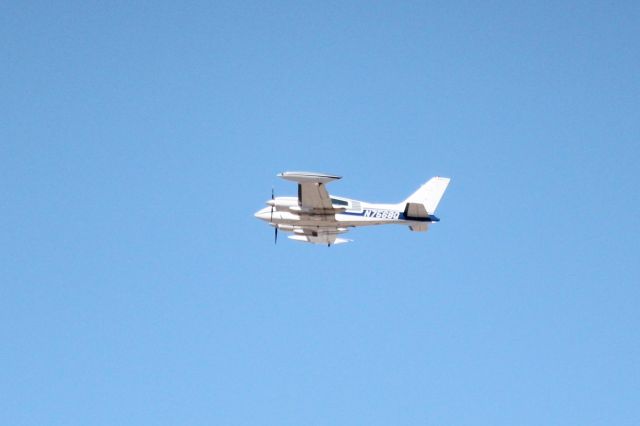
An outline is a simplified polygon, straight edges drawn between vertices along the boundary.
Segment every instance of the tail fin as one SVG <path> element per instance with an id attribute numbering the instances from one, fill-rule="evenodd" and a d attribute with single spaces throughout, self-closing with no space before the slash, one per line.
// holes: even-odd
<path id="1" fill-rule="evenodd" d="M 403 203 L 416 203 L 423 204 L 429 214 L 434 214 L 441 199 L 450 181 L 450 178 L 438 177 L 433 177 L 419 188 L 419 189 L 406 199 Z"/>

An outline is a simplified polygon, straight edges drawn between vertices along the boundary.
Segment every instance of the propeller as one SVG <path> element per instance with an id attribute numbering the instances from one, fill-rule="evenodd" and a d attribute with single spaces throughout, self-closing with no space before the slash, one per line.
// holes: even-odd
<path id="1" fill-rule="evenodd" d="M 270 221 L 272 224 L 273 220 L 273 214 L 275 206 L 275 201 L 274 190 L 272 186 L 271 199 L 272 200 L 271 207 L 271 216 Z M 274 244 L 277 244 L 278 232 L 278 227 L 276 223 L 274 230 L 275 230 L 274 240 Z"/>
<path id="2" fill-rule="evenodd" d="M 271 207 L 271 216 L 270 221 L 271 223 L 273 219 L 273 215 L 275 203 L 274 190 L 272 186 L 271 197 L 271 202 L 272 200 Z"/>

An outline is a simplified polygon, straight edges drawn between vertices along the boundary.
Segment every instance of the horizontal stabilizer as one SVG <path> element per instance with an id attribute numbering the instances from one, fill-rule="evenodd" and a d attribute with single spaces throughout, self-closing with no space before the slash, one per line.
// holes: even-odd
<path id="1" fill-rule="evenodd" d="M 424 204 L 418 203 L 407 203 L 405 209 L 404 213 L 407 218 L 427 218 L 429 215 L 426 209 Z"/>
<path id="2" fill-rule="evenodd" d="M 416 232 L 426 232 L 428 229 L 428 223 L 421 223 L 417 224 L 414 224 L 409 226 L 410 230 Z"/>

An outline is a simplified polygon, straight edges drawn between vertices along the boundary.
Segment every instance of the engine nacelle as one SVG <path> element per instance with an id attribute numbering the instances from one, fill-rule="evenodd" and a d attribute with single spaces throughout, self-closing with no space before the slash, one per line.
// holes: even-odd
<path id="1" fill-rule="evenodd" d="M 295 197 L 276 197 L 275 199 L 269 200 L 265 203 L 269 206 L 272 206 L 279 210 L 288 210 L 292 207 L 298 206 L 298 199 Z"/>

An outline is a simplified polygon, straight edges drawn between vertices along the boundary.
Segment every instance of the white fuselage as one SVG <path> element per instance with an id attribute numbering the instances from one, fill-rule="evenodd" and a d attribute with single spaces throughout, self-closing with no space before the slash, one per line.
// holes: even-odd
<path id="1" fill-rule="evenodd" d="M 407 218 L 403 210 L 405 206 L 404 204 L 380 204 L 363 202 L 342 197 L 332 197 L 333 207 L 339 211 L 326 214 L 315 212 L 308 212 L 301 208 L 296 197 L 279 197 L 267 202 L 268 206 L 258 211 L 255 216 L 272 224 L 285 231 L 297 227 L 337 227 L 341 228 L 390 224 L 400 224 L 409 225 L 422 224 L 439 220 L 434 215 L 427 218 Z"/>
<path id="2" fill-rule="evenodd" d="M 392 224 L 405 224 L 412 232 L 424 232 L 428 230 L 430 223 L 440 221 L 434 214 L 450 179 L 436 176 L 430 179 L 400 203 L 386 204 L 369 203 L 343 197 L 333 196 L 326 189 L 327 184 L 341 178 L 340 176 L 322 173 L 295 171 L 287 171 L 277 175 L 283 179 L 297 183 L 298 191 L 297 197 L 275 197 L 272 189 L 272 198 L 266 202 L 267 206 L 255 213 L 256 217 L 267 222 L 274 227 L 274 243 L 277 239 L 279 230 L 292 234 L 288 238 L 297 241 L 330 245 L 346 243 L 352 240 L 337 237 L 353 227 Z"/>

